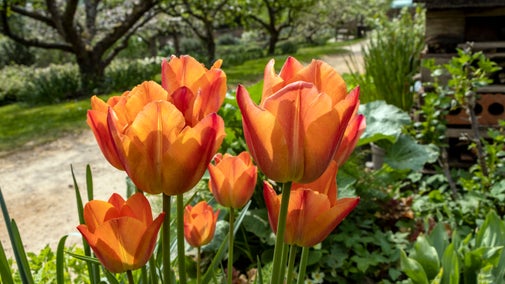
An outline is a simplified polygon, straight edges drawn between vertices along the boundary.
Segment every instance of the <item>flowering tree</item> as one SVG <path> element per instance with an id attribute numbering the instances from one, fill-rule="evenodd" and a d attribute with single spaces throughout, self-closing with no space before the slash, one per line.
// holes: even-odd
<path id="1" fill-rule="evenodd" d="M 129 38 L 142 26 L 150 21 L 155 12 L 153 8 L 158 4 L 159 0 L 131 1 L 107 1 L 90 0 L 80 1 L 76 0 L 62 1 L 53 0 L 41 1 L 22 1 L 2 0 L 0 10 L 0 32 L 10 38 L 26 46 L 59 50 L 73 54 L 79 67 L 83 92 L 88 92 L 100 85 L 104 77 L 104 70 L 119 52 L 127 47 Z M 20 20 L 31 28 L 20 30 L 18 24 Z"/>

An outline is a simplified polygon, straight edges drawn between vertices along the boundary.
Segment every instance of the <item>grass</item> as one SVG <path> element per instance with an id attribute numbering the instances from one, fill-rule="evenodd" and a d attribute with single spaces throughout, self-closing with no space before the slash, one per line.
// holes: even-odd
<path id="1" fill-rule="evenodd" d="M 89 98 L 80 100 L 65 102 L 55 104 L 39 106 L 31 106 L 20 103 L 13 104 L 0 107 L 0 156 L 5 155 L 15 150 L 22 148 L 27 148 L 49 142 L 70 133 L 80 132 L 87 128 L 86 121 L 86 112 L 90 107 Z M 228 85 L 233 88 L 240 83 L 246 86 L 258 81 L 262 78 L 265 66 L 271 57 L 265 57 L 260 59 L 250 60 L 240 65 L 234 66 L 226 66 L 225 61 L 223 68 L 227 75 L 228 81 Z M 299 60 L 303 62 L 308 62 L 313 58 L 319 58 L 324 55 L 336 54 L 345 52 L 343 47 L 354 42 L 339 42 L 329 44 L 322 46 L 300 48 L 294 56 Z M 277 63 L 275 68 L 279 70 L 288 55 L 274 56 Z"/>

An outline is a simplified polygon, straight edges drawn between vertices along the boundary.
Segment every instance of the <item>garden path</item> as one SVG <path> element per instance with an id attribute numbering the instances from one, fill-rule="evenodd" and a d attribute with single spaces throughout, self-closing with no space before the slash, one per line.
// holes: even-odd
<path id="1" fill-rule="evenodd" d="M 0 157 L 0 184 L 10 215 L 17 223 L 26 251 L 31 252 L 38 252 L 48 244 L 54 249 L 62 235 L 70 234 L 66 244 L 77 243 L 81 240 L 76 228 L 79 223 L 77 215 L 75 196 L 70 169 L 72 163 L 77 181 L 85 198 L 85 169 L 87 164 L 91 165 L 94 182 L 95 198 L 105 200 L 114 192 L 125 193 L 125 174 L 115 169 L 106 162 L 97 146 L 91 131 L 87 130 L 81 133 L 69 135 L 47 144 L 35 147 L 27 151 L 19 151 Z M 350 55 L 323 56 L 323 59 L 341 73 L 350 72 L 346 63 Z M 12 250 L 3 218 L 0 222 L 0 240 L 5 249 L 8 256 L 12 256 Z M 361 67 L 361 44 L 360 43 L 348 47 Z"/>

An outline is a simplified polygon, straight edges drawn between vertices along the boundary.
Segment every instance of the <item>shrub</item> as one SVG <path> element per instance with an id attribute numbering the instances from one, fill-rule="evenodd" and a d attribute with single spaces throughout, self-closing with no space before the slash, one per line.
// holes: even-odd
<path id="1" fill-rule="evenodd" d="M 295 42 L 291 40 L 287 40 L 287 41 L 282 42 L 279 44 L 278 45 L 278 49 L 280 52 L 280 54 L 295 54 L 298 50 L 298 44 Z"/>
<path id="2" fill-rule="evenodd" d="M 107 92 L 128 90 L 141 83 L 147 80 L 151 80 L 160 73 L 161 57 L 154 58 L 147 58 L 134 60 L 120 59 L 113 61 L 105 70 L 105 91 Z"/>
<path id="3" fill-rule="evenodd" d="M 227 46 L 220 46 L 218 49 L 218 57 L 224 60 L 224 64 L 231 65 L 237 65 L 241 64 L 246 61 L 252 59 L 260 58 L 264 56 L 264 50 L 258 46 L 249 44 L 248 45 L 240 44 L 241 45 Z"/>
<path id="4" fill-rule="evenodd" d="M 15 102 L 20 101 L 20 96 L 23 91 L 26 87 L 27 79 L 32 77 L 33 69 L 29 67 L 17 65 L 11 65 L 3 68 L 0 73 L 0 105 L 3 105 Z"/>
<path id="5" fill-rule="evenodd" d="M 13 64 L 26 65 L 32 65 L 35 61 L 35 57 L 29 48 L 16 42 L 9 39 L 2 38 L 0 41 L 0 68 L 4 68 L 2 67 Z"/>
<path id="6" fill-rule="evenodd" d="M 34 69 L 32 72 L 32 76 L 29 80 L 25 82 L 25 86 L 21 92 L 20 96 L 21 100 L 25 101 L 31 104 L 48 103 L 53 103 L 62 101 L 76 96 L 80 88 L 80 78 L 78 68 L 75 64 L 66 64 L 62 65 L 51 65 L 45 68 Z"/>

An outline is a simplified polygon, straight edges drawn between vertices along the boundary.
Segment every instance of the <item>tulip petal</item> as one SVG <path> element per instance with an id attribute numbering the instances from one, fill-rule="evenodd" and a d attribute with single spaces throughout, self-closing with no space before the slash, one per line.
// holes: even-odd
<path id="1" fill-rule="evenodd" d="M 204 75 L 206 71 L 205 67 L 191 56 L 184 55 L 179 58 L 173 55 L 168 62 L 165 58 L 162 63 L 162 86 L 167 92 L 171 94 L 177 89 L 182 86 L 193 86 L 194 82 Z"/>
<path id="2" fill-rule="evenodd" d="M 291 80 L 291 82 L 299 81 L 305 81 L 314 83 L 318 90 L 329 95 L 332 99 L 333 105 L 344 99 L 347 93 L 347 88 L 344 80 L 333 67 L 326 63 L 320 60 L 312 60 L 312 62 L 304 68 L 299 71 Z"/>
<path id="3" fill-rule="evenodd" d="M 118 273 L 128 270 L 133 270 L 141 267 L 145 263 L 137 263 L 135 260 L 135 254 L 142 240 L 142 238 L 146 230 L 146 225 L 136 219 L 127 217 L 122 217 L 120 218 L 112 219 L 98 227 L 95 233 L 97 240 L 94 251 L 96 252 L 100 252 L 97 256 L 105 267 L 112 272 Z M 100 254 L 107 254 L 106 256 Z"/>
<path id="4" fill-rule="evenodd" d="M 327 212 L 320 212 L 319 216 L 310 219 L 306 218 L 305 226 L 304 229 L 305 233 L 298 245 L 308 247 L 312 246 L 324 240 L 340 223 L 358 204 L 360 199 L 358 197 L 354 198 L 347 198 L 339 199 Z"/>
<path id="5" fill-rule="evenodd" d="M 124 206 L 121 209 L 121 216 L 130 216 L 135 218 L 139 220 L 145 224 L 151 224 L 153 219 L 152 213 L 149 202 L 143 193 L 138 192 L 133 195 L 126 201 Z"/>
<path id="6" fill-rule="evenodd" d="M 107 108 L 104 113 L 100 110 L 96 110 L 92 109 L 87 111 L 87 123 L 89 127 L 90 127 L 99 146 L 101 151 L 106 159 L 111 165 L 120 170 L 124 170 L 115 147 L 109 133 L 107 125 Z"/>
<path id="7" fill-rule="evenodd" d="M 334 205 L 337 199 L 337 189 L 336 178 L 338 169 L 336 161 L 331 161 L 328 167 L 325 171 L 319 178 L 314 181 L 310 183 L 303 184 L 299 183 L 292 183 L 291 190 L 304 189 L 310 189 L 318 192 L 328 196 L 329 201 L 331 206 Z"/>
<path id="8" fill-rule="evenodd" d="M 165 213 L 166 212 L 162 212 L 154 221 L 149 220 L 148 226 L 142 237 L 136 250 L 134 256 L 135 256 L 134 261 L 136 263 L 147 263 L 147 262 L 152 254 L 155 247 L 158 235 L 159 230 L 164 221 Z"/>
<path id="9" fill-rule="evenodd" d="M 270 226 L 275 235 L 277 232 L 278 216 L 280 211 L 281 195 L 277 195 L 273 188 L 269 183 L 265 181 L 264 183 L 263 192 L 265 203 L 267 209 Z"/>
<path id="10" fill-rule="evenodd" d="M 248 146 L 250 153 L 256 162 L 258 166 L 264 173 L 268 173 L 269 178 L 281 182 L 290 181 L 293 175 L 289 170 L 291 163 L 286 138 L 284 135 L 282 127 L 277 121 L 276 115 L 256 106 L 249 96 L 248 92 L 244 87 L 239 85 L 237 89 L 237 102 L 240 108 L 243 119 L 243 126 L 244 136 Z"/>
<path id="11" fill-rule="evenodd" d="M 106 221 L 110 219 L 119 217 L 120 213 L 118 209 L 111 204 L 107 202 L 99 200 L 92 200 L 86 204 L 83 211 L 84 219 L 86 225 L 88 229 L 91 233 L 94 233 L 97 227 L 98 227 Z"/>
<path id="12" fill-rule="evenodd" d="M 263 105 L 264 100 L 266 100 L 269 96 L 273 94 L 278 90 L 284 85 L 284 81 L 281 77 L 277 75 L 274 68 L 275 60 L 271 59 L 267 64 L 265 67 L 264 74 L 262 97 L 260 105 Z"/>
<path id="13" fill-rule="evenodd" d="M 146 105 L 126 132 L 122 142 L 123 146 L 127 173 L 137 186 L 143 191 L 153 194 L 162 192 L 165 181 L 163 174 L 163 156 L 170 146 L 170 142 L 174 140 L 185 125 L 184 119 L 180 111 L 171 103 L 164 101 L 156 101 Z M 156 177 L 148 180 L 144 177 Z M 108 124 L 114 126 L 114 122 Z"/>

